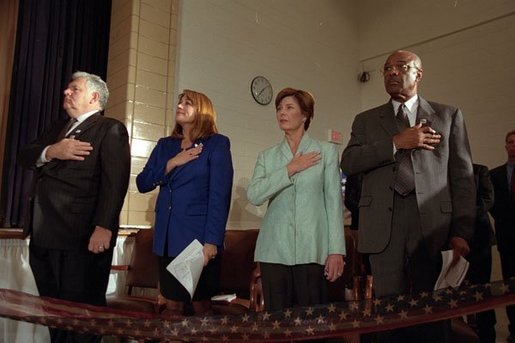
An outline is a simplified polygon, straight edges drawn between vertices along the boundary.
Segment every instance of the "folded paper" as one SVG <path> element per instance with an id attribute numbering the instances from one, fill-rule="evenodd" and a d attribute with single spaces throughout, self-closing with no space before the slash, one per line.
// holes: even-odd
<path id="1" fill-rule="evenodd" d="M 197 240 L 193 240 L 167 267 L 167 269 L 186 289 L 192 298 L 199 280 L 203 267 L 204 262 L 203 247 L 201 243 Z"/>

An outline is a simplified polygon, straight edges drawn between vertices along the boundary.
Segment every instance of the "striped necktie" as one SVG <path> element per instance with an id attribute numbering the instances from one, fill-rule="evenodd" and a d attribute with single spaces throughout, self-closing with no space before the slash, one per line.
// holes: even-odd
<path id="1" fill-rule="evenodd" d="M 75 118 L 70 118 L 70 119 L 68 122 L 63 128 L 58 137 L 57 141 L 59 141 L 66 137 L 68 132 L 77 121 L 77 119 Z"/>
<path id="2" fill-rule="evenodd" d="M 404 196 L 410 193 L 415 187 L 413 167 L 411 157 L 411 150 L 399 149 L 396 154 L 396 158 L 398 161 L 398 165 L 394 188 L 397 193 Z M 400 131 L 402 131 L 410 127 L 409 120 L 405 110 L 405 105 L 402 103 L 398 110 L 396 117 L 398 127 Z"/>
<path id="3" fill-rule="evenodd" d="M 513 205 L 515 208 L 515 165 L 512 170 L 511 181 L 511 196 Z"/>

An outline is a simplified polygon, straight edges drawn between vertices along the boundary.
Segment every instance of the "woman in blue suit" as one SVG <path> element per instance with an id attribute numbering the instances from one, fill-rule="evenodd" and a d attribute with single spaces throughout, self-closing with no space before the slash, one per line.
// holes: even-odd
<path id="1" fill-rule="evenodd" d="M 281 310 L 286 307 L 311 305 L 323 303 L 327 301 L 326 280 L 333 282 L 343 274 L 345 247 L 342 213 L 341 181 L 338 163 L 338 152 L 334 145 L 313 139 L 306 133 L 314 114 L 314 99 L 307 91 L 287 88 L 280 91 L 275 100 L 277 123 L 285 135 L 283 141 L 259 154 L 252 179 L 247 191 L 248 198 L 251 203 L 259 206 L 268 201 L 268 208 L 261 224 L 255 252 L 255 260 L 260 262 L 265 308 L 269 311 Z"/>
<path id="2" fill-rule="evenodd" d="M 220 253 L 223 247 L 225 229 L 230 206 L 233 172 L 229 138 L 218 133 L 215 122 L 216 114 L 212 104 L 208 97 L 201 93 L 185 89 L 179 97 L 176 113 L 176 124 L 171 136 L 159 140 L 142 172 L 137 177 L 137 187 L 140 192 L 145 193 L 160 188 L 155 208 L 155 232 L 153 250 L 159 258 L 159 280 L 161 293 L 167 300 L 164 316 L 182 315 L 185 303 L 191 302 L 196 315 L 210 314 L 210 298 L 218 292 L 220 268 Z M 166 269 L 168 264 L 196 238 L 203 245 L 204 268 L 192 300 L 186 289 Z"/>

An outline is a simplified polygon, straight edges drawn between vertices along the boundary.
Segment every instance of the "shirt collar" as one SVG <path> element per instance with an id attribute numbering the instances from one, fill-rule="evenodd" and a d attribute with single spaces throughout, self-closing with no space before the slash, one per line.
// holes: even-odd
<path id="1" fill-rule="evenodd" d="M 90 111 L 80 115 L 80 116 L 76 118 L 77 122 L 80 124 L 90 117 L 91 116 L 96 113 L 100 111 L 98 110 L 94 110 Z"/>
<path id="2" fill-rule="evenodd" d="M 407 100 L 404 104 L 410 114 L 415 113 L 418 107 L 418 96 L 416 93 L 414 96 Z M 402 103 L 398 101 L 392 99 L 392 103 L 394 111 L 394 114 L 398 112 L 399 107 Z"/>

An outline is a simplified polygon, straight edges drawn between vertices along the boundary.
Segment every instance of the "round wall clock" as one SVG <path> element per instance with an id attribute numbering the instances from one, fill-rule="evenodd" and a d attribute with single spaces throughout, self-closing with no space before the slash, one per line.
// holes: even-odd
<path id="1" fill-rule="evenodd" d="M 255 76 L 251 82 L 251 93 L 256 102 L 262 105 L 268 105 L 272 100 L 273 94 L 273 90 L 271 84 L 268 79 L 262 76 Z"/>

